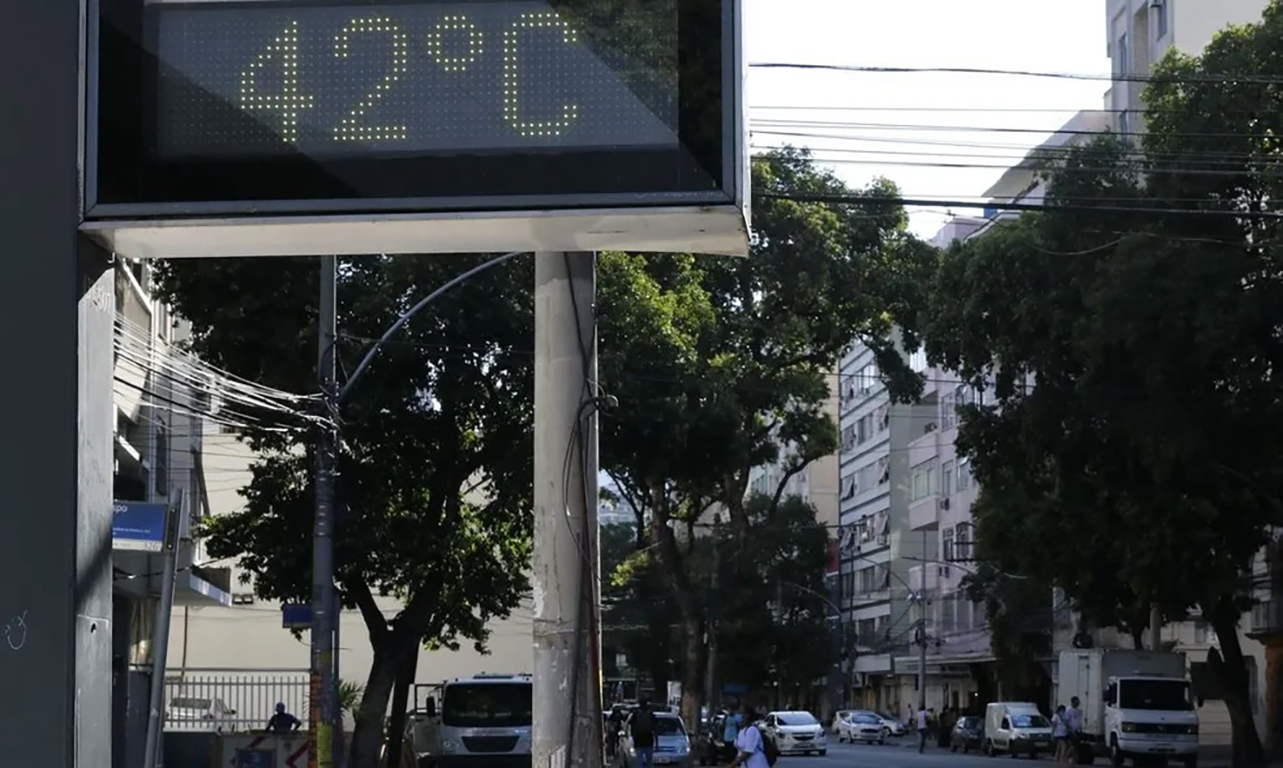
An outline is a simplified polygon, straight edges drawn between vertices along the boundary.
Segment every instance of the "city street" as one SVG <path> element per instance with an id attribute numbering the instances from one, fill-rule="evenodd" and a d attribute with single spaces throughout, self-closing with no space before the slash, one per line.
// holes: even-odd
<path id="1" fill-rule="evenodd" d="M 915 741 L 907 737 L 884 745 L 842 744 L 831 739 L 826 757 L 782 757 L 776 768 L 804 768 L 809 765 L 819 767 L 827 765 L 863 768 L 880 768 L 887 765 L 909 768 L 975 768 L 986 765 L 999 768 L 1012 760 L 1003 757 L 1003 762 L 997 762 L 999 758 L 989 758 L 977 752 L 965 755 L 938 748 L 929 747 L 922 755 L 917 752 Z M 1055 763 L 1049 754 L 1038 761 L 1048 765 Z M 1028 758 L 1021 758 L 1018 763 L 1029 763 Z"/>

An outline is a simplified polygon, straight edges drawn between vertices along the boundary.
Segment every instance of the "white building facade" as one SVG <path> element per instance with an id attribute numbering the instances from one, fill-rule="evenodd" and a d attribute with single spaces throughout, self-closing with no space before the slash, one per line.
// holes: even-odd
<path id="1" fill-rule="evenodd" d="M 841 361 L 839 373 L 839 508 L 841 527 L 839 542 L 840 575 L 838 593 L 848 637 L 844 669 L 848 677 L 849 701 L 871 709 L 903 713 L 916 697 L 903 689 L 916 679 L 897 667 L 897 660 L 911 644 L 916 620 L 911 569 L 938 546 L 934 533 L 912 534 L 907 513 L 910 497 L 908 445 L 920 436 L 932 417 L 932 409 L 926 404 L 898 404 L 891 401 L 871 349 L 856 342 Z M 915 370 L 925 370 L 925 356 L 918 352 L 909 359 Z"/>
<path id="2" fill-rule="evenodd" d="M 1259 21 L 1268 0 L 1105 0 L 1108 36 L 1107 49 L 1114 75 L 1124 77 L 1145 76 L 1171 47 L 1189 54 L 1198 54 L 1210 43 L 1216 33 L 1228 25 Z M 1143 109 L 1142 96 L 1146 83 L 1142 81 L 1116 81 L 1105 99 L 1105 107 L 1115 113 L 1114 129 L 1124 133 L 1140 131 Z"/>

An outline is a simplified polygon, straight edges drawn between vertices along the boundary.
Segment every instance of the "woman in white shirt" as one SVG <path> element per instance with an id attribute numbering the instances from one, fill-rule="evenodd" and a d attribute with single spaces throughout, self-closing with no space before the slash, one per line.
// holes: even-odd
<path id="1" fill-rule="evenodd" d="M 1058 768 L 1065 768 L 1068 764 L 1067 756 L 1068 752 L 1067 738 L 1068 732 L 1064 705 L 1059 705 L 1052 718 L 1052 733 L 1056 746 L 1056 760 Z"/>
<path id="2" fill-rule="evenodd" d="M 735 740 L 735 746 L 737 754 L 730 768 L 770 768 L 765 751 L 761 730 L 756 725 L 758 718 L 755 712 L 746 708 L 743 719 L 743 726 Z"/>

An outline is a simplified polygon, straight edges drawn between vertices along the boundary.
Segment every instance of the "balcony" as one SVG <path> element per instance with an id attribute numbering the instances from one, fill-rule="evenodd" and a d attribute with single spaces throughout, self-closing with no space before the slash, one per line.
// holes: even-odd
<path id="1" fill-rule="evenodd" d="M 1283 636 L 1283 598 L 1275 596 L 1252 606 L 1251 625 L 1246 634 L 1250 637 L 1258 640 Z"/>
<path id="2" fill-rule="evenodd" d="M 912 531 L 919 532 L 939 531 L 942 502 L 942 497 L 932 494 L 911 503 L 908 509 L 909 526 Z"/>

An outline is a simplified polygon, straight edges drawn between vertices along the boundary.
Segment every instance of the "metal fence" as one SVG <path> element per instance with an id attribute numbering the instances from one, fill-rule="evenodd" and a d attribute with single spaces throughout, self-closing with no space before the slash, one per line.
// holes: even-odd
<path id="1" fill-rule="evenodd" d="M 310 678 L 307 670 L 293 669 L 274 669 L 190 668 L 180 673 L 170 671 L 165 680 L 165 730 L 217 730 L 228 731 L 263 730 L 279 702 L 285 704 L 287 711 L 302 720 L 306 729 L 310 692 Z"/>

